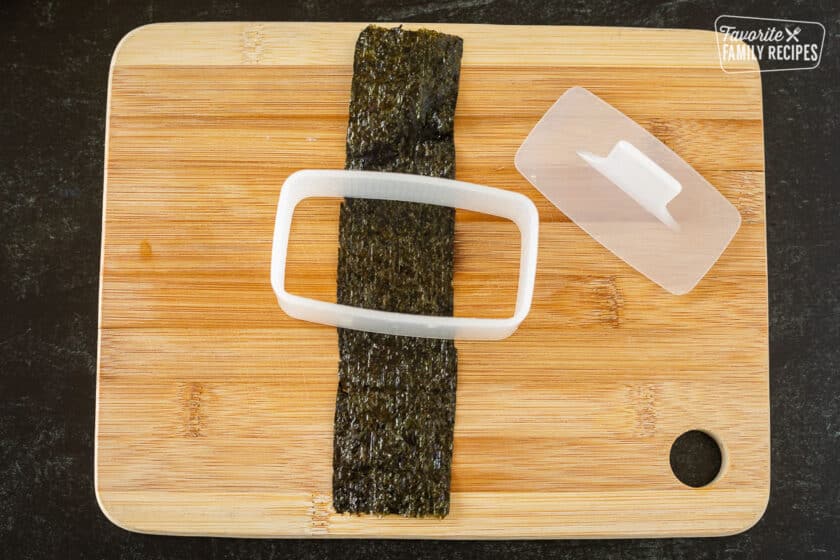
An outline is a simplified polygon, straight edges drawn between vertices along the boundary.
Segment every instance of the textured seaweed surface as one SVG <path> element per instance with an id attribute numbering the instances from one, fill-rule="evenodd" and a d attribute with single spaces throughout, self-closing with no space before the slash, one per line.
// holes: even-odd
<path id="1" fill-rule="evenodd" d="M 400 172 L 453 178 L 455 164 L 453 130 L 463 41 L 458 37 L 427 30 L 405 31 L 400 28 L 386 29 L 369 25 L 360 35 L 356 46 L 346 149 L 346 168 Z"/>
<path id="2" fill-rule="evenodd" d="M 337 512 L 441 516 L 448 514 L 458 355 L 453 341 L 402 337 L 339 329 L 339 384 L 336 406 L 334 445 L 333 504 Z M 456 103 L 462 39 L 430 31 L 408 31 L 370 26 L 360 34 L 356 48 L 347 143 L 346 168 L 403 172 L 445 177 L 454 177 L 453 117 Z M 454 209 L 402 202 L 347 199 L 341 207 L 337 302 L 356 306 L 421 314 L 452 315 L 453 306 Z"/>

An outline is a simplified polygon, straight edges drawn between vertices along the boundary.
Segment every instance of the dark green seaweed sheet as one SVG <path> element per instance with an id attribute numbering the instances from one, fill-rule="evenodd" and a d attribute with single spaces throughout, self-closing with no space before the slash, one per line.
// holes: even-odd
<path id="1" fill-rule="evenodd" d="M 458 355 L 453 341 L 394 336 L 339 329 L 339 379 L 334 430 L 333 503 L 337 512 L 443 517 L 448 513 Z M 347 142 L 346 168 L 402 172 L 454 178 L 453 123 L 463 40 L 431 31 L 408 31 L 370 26 L 360 34 L 356 47 Z M 453 314 L 454 209 L 404 202 L 346 199 L 341 206 L 337 301 L 349 305 L 393 311 L 438 315 Z"/>

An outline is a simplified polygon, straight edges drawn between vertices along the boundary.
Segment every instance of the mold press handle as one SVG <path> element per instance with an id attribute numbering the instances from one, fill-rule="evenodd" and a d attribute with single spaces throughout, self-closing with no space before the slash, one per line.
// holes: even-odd
<path id="1" fill-rule="evenodd" d="M 593 168 L 617 186 L 648 212 L 673 231 L 680 231 L 680 226 L 669 212 L 667 206 L 682 190 L 682 184 L 632 144 L 624 140 L 619 140 L 605 158 L 585 151 L 578 151 L 577 154 Z"/>

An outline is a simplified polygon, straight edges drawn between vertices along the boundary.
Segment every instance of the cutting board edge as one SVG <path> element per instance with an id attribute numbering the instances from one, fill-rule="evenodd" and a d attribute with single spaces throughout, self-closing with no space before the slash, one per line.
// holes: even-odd
<path id="1" fill-rule="evenodd" d="M 416 22 L 288 22 L 268 21 L 238 22 L 234 21 L 204 22 L 159 22 L 142 25 L 131 30 L 120 39 L 112 52 L 110 72 L 117 66 L 169 65 L 184 66 L 184 60 L 174 58 L 177 49 L 168 48 L 164 51 L 155 51 L 143 46 L 144 35 L 164 34 L 169 30 L 181 27 L 205 28 L 210 29 L 222 26 L 239 27 L 245 44 L 237 43 L 218 48 L 217 58 L 210 61 L 202 60 L 202 65 L 239 65 L 243 50 L 249 50 L 249 33 L 258 38 L 264 26 L 294 28 L 301 26 L 323 26 L 338 27 L 340 31 L 352 32 L 354 36 L 366 25 L 402 26 L 408 29 L 417 29 L 431 26 L 443 32 L 463 34 L 472 30 L 521 30 L 544 35 L 548 40 L 558 40 L 549 31 L 559 28 L 572 35 L 600 32 L 608 32 L 625 41 L 639 41 L 637 35 L 659 34 L 665 39 L 680 36 L 707 36 L 715 38 L 715 55 L 697 59 L 685 58 L 678 67 L 693 66 L 722 69 L 717 47 L 719 39 L 726 35 L 711 29 L 657 28 L 622 26 L 529 25 Z M 284 65 L 289 51 L 285 49 L 279 53 L 254 55 L 248 64 L 265 65 Z M 760 82 L 760 66 L 756 60 L 729 62 L 727 67 L 735 70 L 735 74 L 754 73 Z M 344 58 L 335 58 L 330 52 L 325 56 L 307 58 L 307 64 L 324 65 L 345 63 Z M 616 65 L 636 65 L 632 57 L 625 59 L 615 58 Z M 470 60 L 470 53 L 467 49 L 465 55 L 467 63 L 482 67 L 481 61 Z M 541 59 L 543 64 L 557 63 L 557 52 L 549 58 Z M 522 59 L 512 58 L 508 61 L 513 64 L 523 64 Z M 644 43 L 639 42 L 637 49 L 643 51 Z M 604 64 L 583 62 L 583 66 Z M 581 52 L 574 52 L 575 57 L 580 57 Z M 140 47 L 135 52 L 130 49 L 136 46 Z M 648 61 L 654 61 L 655 57 L 648 57 Z"/>
<path id="2" fill-rule="evenodd" d="M 319 539 L 358 539 L 371 538 L 384 539 L 455 540 L 464 539 L 487 540 L 526 540 L 541 539 L 564 540 L 578 539 L 587 540 L 602 539 L 691 538 L 726 537 L 740 534 L 751 529 L 763 518 L 769 502 L 770 489 L 769 475 L 764 490 L 749 501 L 750 508 L 738 517 L 715 522 L 712 526 L 700 524 L 690 528 L 670 528 L 659 531 L 646 529 L 628 530 L 621 533 L 610 533 L 609 523 L 599 527 L 593 524 L 588 531 L 570 528 L 561 524 L 553 525 L 532 525 L 526 530 L 513 530 L 509 527 L 480 531 L 458 528 L 446 527 L 441 530 L 417 530 L 413 528 L 405 529 L 392 525 L 382 528 L 370 525 L 349 530 L 322 528 L 314 529 L 307 524 L 309 531 L 242 529 L 221 530 L 197 528 L 173 531 L 170 522 L 143 521 L 143 517 L 153 518 L 161 512 L 148 506 L 148 502 L 138 501 L 134 511 L 136 519 L 124 519 L 108 507 L 107 494 L 103 494 L 96 477 L 94 483 L 95 493 L 98 505 L 106 519 L 119 528 L 133 533 L 170 536 L 278 539 L 312 538 Z M 397 516 L 387 516 L 381 519 L 394 519 L 407 522 L 438 523 L 435 519 L 424 520 L 408 519 Z M 363 519 L 367 516 L 332 514 L 332 518 L 345 519 L 350 518 Z M 565 492 L 547 493 L 562 498 Z M 691 523 L 684 516 L 680 523 Z M 123 502 L 126 507 L 132 506 L 131 502 Z M 724 513 L 725 507 L 721 506 L 720 513 Z"/>

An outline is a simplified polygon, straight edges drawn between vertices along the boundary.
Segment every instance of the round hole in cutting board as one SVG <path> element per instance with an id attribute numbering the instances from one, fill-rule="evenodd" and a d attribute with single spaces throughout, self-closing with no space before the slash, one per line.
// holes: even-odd
<path id="1" fill-rule="evenodd" d="M 679 436 L 671 446 L 670 455 L 670 462 L 671 468 L 676 477 L 684 484 L 697 488 L 705 486 L 713 482 L 720 472 L 722 465 L 722 450 L 715 438 L 702 430 L 690 430 Z"/>

